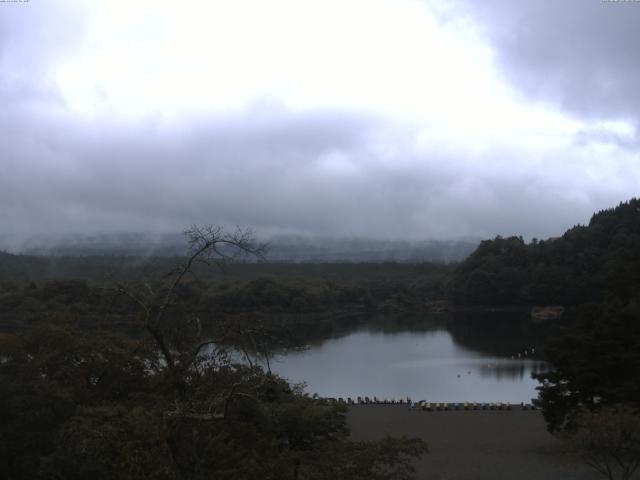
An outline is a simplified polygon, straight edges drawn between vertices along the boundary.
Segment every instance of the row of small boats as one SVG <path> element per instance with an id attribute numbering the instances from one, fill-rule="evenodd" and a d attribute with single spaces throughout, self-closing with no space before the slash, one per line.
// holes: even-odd
<path id="1" fill-rule="evenodd" d="M 525 410 L 534 410 L 536 409 L 535 405 L 522 403 L 517 405 L 501 402 L 491 402 L 487 403 L 477 402 L 449 403 L 428 402 L 424 400 L 422 400 L 413 404 L 413 408 L 426 411 L 468 410 L 510 410 L 518 408 Z"/>
<path id="2" fill-rule="evenodd" d="M 349 405 L 390 404 L 395 404 L 412 405 L 411 397 L 383 397 L 379 398 L 375 396 L 373 397 L 364 396 L 364 397 L 359 396 L 354 398 L 348 397 L 344 398 L 340 397 L 336 399 L 334 398 L 328 398 L 327 400 L 334 402 L 341 403 L 345 403 Z"/>
<path id="3" fill-rule="evenodd" d="M 366 396 L 362 397 L 352 397 L 327 398 L 329 402 L 351 405 L 378 405 L 389 404 L 406 405 L 412 408 L 425 411 L 471 410 L 510 410 L 518 408 L 525 410 L 536 410 L 535 406 L 531 404 L 520 403 L 519 405 L 502 402 L 464 402 L 458 403 L 430 402 L 422 400 L 413 403 L 410 397 L 385 397 L 379 398 L 375 396 L 371 397 Z"/>

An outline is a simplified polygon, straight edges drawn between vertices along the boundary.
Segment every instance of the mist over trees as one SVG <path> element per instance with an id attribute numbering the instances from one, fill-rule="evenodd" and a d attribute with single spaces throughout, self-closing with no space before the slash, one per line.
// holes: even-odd
<path id="1" fill-rule="evenodd" d="M 312 397 L 269 372 L 269 359 L 274 353 L 332 336 L 382 315 L 409 315 L 412 322 L 432 311 L 504 306 L 525 310 L 535 305 L 564 306 L 563 318 L 528 333 L 549 336 L 545 353 L 553 368 L 535 375 L 540 382 L 539 404 L 550 431 L 575 435 L 589 412 L 620 406 L 639 409 L 640 346 L 640 200 L 634 199 L 593 215 L 588 225 L 572 227 L 560 238 L 527 242 L 519 236 L 484 241 L 462 264 L 419 263 L 239 262 L 223 274 L 209 267 L 237 253 L 261 254 L 263 250 L 242 232 L 229 236 L 221 229 L 191 229 L 191 254 L 176 265 L 177 257 L 80 256 L 55 258 L 0 253 L 0 308 L 6 333 L 0 334 L 0 409 L 4 415 L 0 435 L 3 474 L 19 478 L 54 478 L 117 477 L 128 471 L 129 478 L 204 478 L 213 470 L 221 478 L 284 478 L 347 478 L 411 478 L 411 460 L 426 451 L 426 445 L 411 439 L 390 439 L 366 445 L 349 441 L 344 408 L 333 402 Z M 492 350 L 491 337 L 473 334 L 489 325 L 476 318 L 469 325 L 452 324 L 451 334 Z M 241 352 L 242 363 L 229 352 Z M 266 372 L 256 365 L 266 362 Z"/>
<path id="2" fill-rule="evenodd" d="M 268 261 L 273 262 L 388 262 L 425 262 L 450 263 L 464 260 L 477 246 L 480 240 L 432 240 L 414 241 L 312 236 L 276 235 L 263 240 L 269 245 Z M 105 235 L 62 235 L 51 238 L 34 236 L 12 241 L 0 235 L 0 248 L 5 248 L 13 253 L 19 253 L 24 255 L 53 257 L 120 256 L 146 258 L 180 256 L 183 252 L 182 236 L 177 234 L 124 233 Z"/>
<path id="3" fill-rule="evenodd" d="M 256 317 L 201 319 L 208 310 L 194 308 L 187 279 L 193 275 L 196 263 L 215 264 L 226 261 L 231 253 L 261 255 L 263 250 L 245 230 L 229 233 L 215 227 L 195 227 L 188 231 L 190 254 L 170 272 L 162 276 L 148 276 L 135 284 L 114 281 L 111 287 L 125 311 L 135 310 L 127 319 L 139 328 L 133 336 L 83 327 L 77 322 L 82 312 L 50 319 L 30 329 L 0 335 L 0 472 L 4 478 L 15 480 L 39 478 L 82 479 L 205 479 L 210 477 L 236 479 L 410 479 L 413 471 L 412 459 L 426 453 L 426 445 L 418 439 L 386 438 L 377 442 L 351 442 L 345 416 L 345 406 L 305 394 L 301 386 L 292 385 L 256 365 L 259 355 L 268 356 L 273 345 L 264 342 L 267 332 Z M 43 301 L 56 299 L 71 305 L 102 300 L 100 292 L 79 281 L 48 283 L 42 290 L 31 284 Z M 234 359 L 234 348 L 244 352 L 246 363 Z M 102 303 L 103 311 L 109 312 L 113 306 Z"/>

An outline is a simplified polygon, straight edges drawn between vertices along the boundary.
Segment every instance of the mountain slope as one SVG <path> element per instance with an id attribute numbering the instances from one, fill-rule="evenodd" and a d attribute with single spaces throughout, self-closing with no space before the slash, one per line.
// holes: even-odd
<path id="1" fill-rule="evenodd" d="M 634 198 L 615 207 L 595 213 L 587 226 L 576 226 L 566 231 L 562 237 L 525 243 L 522 237 L 497 238 L 484 241 L 460 266 L 456 272 L 454 283 L 454 301 L 461 305 L 512 305 L 557 304 L 571 305 L 601 301 L 609 297 L 617 297 L 624 303 L 640 291 L 640 199 Z"/>

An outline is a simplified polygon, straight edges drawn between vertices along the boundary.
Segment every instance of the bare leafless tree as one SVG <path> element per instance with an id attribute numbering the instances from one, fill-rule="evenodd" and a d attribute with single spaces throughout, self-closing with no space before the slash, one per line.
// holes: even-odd
<path id="1" fill-rule="evenodd" d="M 606 407 L 599 410 L 582 412 L 577 418 L 577 429 L 566 437 L 567 442 L 573 451 L 579 453 L 588 465 L 610 480 L 618 478 L 625 480 L 630 480 L 640 465 L 640 412 L 624 407 Z"/>
<path id="2" fill-rule="evenodd" d="M 116 282 L 118 291 L 136 303 L 140 308 L 143 327 L 150 335 L 161 356 L 163 366 L 172 374 L 176 374 L 177 370 L 191 367 L 206 346 L 221 342 L 223 338 L 201 338 L 201 319 L 194 315 L 180 318 L 166 319 L 168 310 L 177 302 L 177 291 L 189 275 L 196 275 L 195 268 L 197 264 L 222 268 L 230 262 L 245 258 L 263 259 L 266 252 L 266 245 L 256 242 L 253 231 L 238 227 L 229 233 L 221 226 L 206 225 L 204 226 L 194 225 L 184 232 L 188 243 L 188 253 L 180 264 L 159 279 L 145 280 L 135 287 Z M 190 330 L 196 333 L 191 339 L 193 345 L 189 348 L 174 349 L 177 338 Z M 177 380 L 181 375 L 175 375 Z"/>

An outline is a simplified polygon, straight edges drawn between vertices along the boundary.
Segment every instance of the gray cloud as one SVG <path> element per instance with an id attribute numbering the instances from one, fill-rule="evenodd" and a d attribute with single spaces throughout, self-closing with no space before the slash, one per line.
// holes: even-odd
<path id="1" fill-rule="evenodd" d="M 71 117 L 53 119 L 14 115 L 11 125 L 1 124 L 0 154 L 5 174 L 0 177 L 0 220 L 4 231 L 28 234 L 159 230 L 177 231 L 193 222 L 251 225 L 260 232 L 282 232 L 398 238 L 438 238 L 519 233 L 538 237 L 556 234 L 577 221 L 586 221 L 594 208 L 618 202 L 621 189 L 630 189 L 629 185 L 614 184 L 609 192 L 581 173 L 581 162 L 563 158 L 569 181 L 528 161 L 526 152 L 520 160 L 511 159 L 512 152 L 492 151 L 477 159 L 463 158 L 464 150 L 415 151 L 408 147 L 400 148 L 391 155 L 372 146 L 386 124 L 382 119 L 332 111 L 306 113 L 252 111 L 234 117 L 198 118 L 176 126 L 169 121 L 151 120 L 144 125 L 80 122 Z M 557 152 L 550 165 L 565 153 Z"/>
<path id="2" fill-rule="evenodd" d="M 628 139 L 591 126 L 578 134 L 572 145 L 528 152 L 513 146 L 478 147 L 462 138 L 454 143 L 436 138 L 417 148 L 420 127 L 389 118 L 334 108 L 296 111 L 274 104 L 257 105 L 233 114 L 184 115 L 174 119 L 153 113 L 145 117 L 81 116 L 70 112 L 47 71 L 81 40 L 85 26 L 76 10 L 53 11 L 32 2 L 23 10 L 0 16 L 0 184 L 0 237 L 135 231 L 177 232 L 192 223 L 247 224 L 262 233 L 293 233 L 386 238 L 419 239 L 520 234 L 539 237 L 557 235 L 571 225 L 587 221 L 594 210 L 611 206 L 636 194 L 640 176 Z M 639 81 L 629 24 L 639 7 L 613 27 L 599 25 L 595 17 L 608 18 L 618 6 L 587 2 L 555 4 L 538 2 L 494 2 L 475 13 L 491 34 L 505 70 L 527 95 L 559 103 L 576 114 L 602 119 L 633 117 L 640 111 L 640 98 L 633 90 Z M 594 151 L 593 144 L 604 145 L 605 153 Z M 18 27 L 28 14 L 28 29 Z M 596 29 L 592 40 L 586 29 Z"/>
<path id="3" fill-rule="evenodd" d="M 559 2 L 552 0 L 490 0 L 479 2 L 464 0 L 460 2 L 460 9 L 476 18 L 484 35 L 488 37 L 495 48 L 498 63 L 511 82 L 529 97 L 554 103 L 578 115 L 598 119 L 627 119 L 640 126 L 640 96 L 637 89 L 640 84 L 640 59 L 637 48 L 640 43 L 640 3 L 596 0 L 567 0 Z"/>

